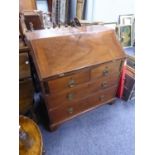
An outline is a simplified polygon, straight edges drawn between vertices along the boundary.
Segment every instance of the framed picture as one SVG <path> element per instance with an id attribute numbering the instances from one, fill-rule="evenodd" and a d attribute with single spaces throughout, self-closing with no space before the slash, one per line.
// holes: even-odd
<path id="1" fill-rule="evenodd" d="M 120 35 L 119 33 L 120 41 L 123 47 L 131 47 L 132 45 L 132 25 L 122 25 L 118 28 L 121 29 L 119 31 Z"/>
<path id="2" fill-rule="evenodd" d="M 119 18 L 119 40 L 121 41 L 122 45 L 122 46 L 126 47 L 134 46 L 135 42 L 135 36 L 134 38 L 135 34 L 135 27 L 134 29 L 135 23 L 135 19 L 134 14 L 129 14 L 125 15 L 120 15 Z M 125 28 L 127 31 L 130 30 L 130 36 L 131 42 L 130 40 L 131 44 L 131 45 L 129 46 L 125 45 L 127 44 L 123 42 L 126 40 L 127 41 L 124 37 L 125 37 L 123 33 L 122 35 L 122 32 Z M 128 44 L 129 45 L 129 41 Z M 130 27 L 132 28 L 129 28 Z"/>
<path id="3" fill-rule="evenodd" d="M 133 25 L 134 19 L 134 15 L 132 14 L 128 14 L 130 15 L 120 15 L 119 18 L 119 24 L 122 25 Z"/>
<path id="4" fill-rule="evenodd" d="M 132 29 L 132 45 L 135 46 L 135 17 L 134 19 Z"/>

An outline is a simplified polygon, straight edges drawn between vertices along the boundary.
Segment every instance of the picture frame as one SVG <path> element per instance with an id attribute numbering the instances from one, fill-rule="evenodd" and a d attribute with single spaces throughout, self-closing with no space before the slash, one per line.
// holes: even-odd
<path id="1" fill-rule="evenodd" d="M 119 30 L 119 35 L 120 41 L 123 47 L 127 48 L 128 47 L 132 47 L 132 40 L 133 36 L 132 31 L 132 25 L 120 25 Z"/>
<path id="2" fill-rule="evenodd" d="M 134 19 L 132 29 L 132 46 L 135 46 L 135 17 Z"/>
<path id="3" fill-rule="evenodd" d="M 133 25 L 134 21 L 134 14 L 129 14 L 125 15 L 119 15 L 119 25 Z"/>
<path id="4" fill-rule="evenodd" d="M 131 28 L 131 46 L 126 46 L 129 47 L 135 46 L 135 18 L 134 14 L 126 14 L 124 15 L 119 15 L 119 23 L 118 21 L 119 24 L 119 40 L 121 41 L 122 45 L 125 45 L 123 41 L 122 43 L 122 35 L 120 34 L 122 30 L 121 31 L 120 29 L 123 29 L 124 26 L 129 26 L 130 24 Z"/>

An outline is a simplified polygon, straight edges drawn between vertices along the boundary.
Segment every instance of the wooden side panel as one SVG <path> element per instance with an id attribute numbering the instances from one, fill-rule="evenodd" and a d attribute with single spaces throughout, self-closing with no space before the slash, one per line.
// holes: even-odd
<path id="1" fill-rule="evenodd" d="M 33 84 L 31 79 L 27 79 L 23 81 L 20 81 L 19 86 L 19 112 L 20 114 L 24 114 L 32 105 L 33 101 L 33 97 L 34 89 Z"/>

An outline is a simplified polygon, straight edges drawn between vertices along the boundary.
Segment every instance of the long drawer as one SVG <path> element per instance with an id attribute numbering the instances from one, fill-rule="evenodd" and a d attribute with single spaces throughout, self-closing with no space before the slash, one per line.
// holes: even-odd
<path id="1" fill-rule="evenodd" d="M 53 124 L 58 124 L 68 119 L 69 119 L 78 114 L 89 110 L 99 105 L 101 105 L 109 101 L 110 100 L 115 98 L 116 90 L 117 90 L 117 86 L 113 86 L 113 87 L 108 88 L 104 90 L 101 90 L 96 93 L 93 94 L 87 98 L 78 102 L 76 102 L 73 104 L 64 105 L 59 108 L 55 110 L 49 110 L 49 114 L 50 120 Z"/>
<path id="2" fill-rule="evenodd" d="M 48 104 L 48 108 L 53 109 L 54 109 L 62 105 L 63 104 L 68 104 L 74 102 L 75 102 L 84 98 L 90 95 L 95 92 L 100 91 L 98 90 L 103 90 L 114 85 L 118 83 L 119 75 L 119 73 L 115 74 L 105 81 L 104 78 L 99 78 L 98 80 L 84 84 L 75 88 L 71 88 L 71 89 L 58 94 L 52 94 L 47 96 Z"/>

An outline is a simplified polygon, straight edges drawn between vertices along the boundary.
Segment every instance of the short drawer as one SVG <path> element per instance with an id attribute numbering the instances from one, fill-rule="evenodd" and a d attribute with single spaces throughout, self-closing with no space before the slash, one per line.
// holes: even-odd
<path id="1" fill-rule="evenodd" d="M 119 85 L 115 85 L 115 86 L 108 88 L 104 90 L 102 90 L 93 95 L 88 99 L 89 105 L 90 106 L 95 106 L 97 104 L 102 104 L 107 102 L 107 101 L 116 97 L 116 93 L 118 86 Z"/>
<path id="2" fill-rule="evenodd" d="M 95 79 L 100 77 L 104 77 L 105 79 L 110 77 L 113 73 L 118 72 L 120 72 L 120 69 L 121 61 L 114 61 L 116 62 L 111 62 L 100 65 L 96 67 L 91 70 L 91 79 Z"/>
<path id="3" fill-rule="evenodd" d="M 62 122 L 79 114 L 94 108 L 95 107 L 99 105 L 101 105 L 108 102 L 110 100 L 114 99 L 116 94 L 117 86 L 113 86 L 115 87 L 104 89 L 106 90 L 97 91 L 99 92 L 95 93 L 91 96 L 85 99 L 75 103 L 72 105 L 64 105 L 59 108 L 55 110 L 49 110 L 49 116 L 52 123 L 58 123 Z"/>
<path id="4" fill-rule="evenodd" d="M 80 84 L 87 82 L 90 80 L 90 73 L 88 69 L 87 71 L 83 71 L 67 76 L 57 79 L 49 81 L 48 83 L 50 91 L 50 93 L 55 93 L 63 91 L 63 90 L 73 88 L 79 85 Z"/>
<path id="5" fill-rule="evenodd" d="M 98 80 L 84 84 L 81 86 L 77 86 L 76 88 L 72 88 L 61 93 L 57 94 L 52 94 L 47 96 L 48 104 L 49 108 L 53 109 L 58 107 L 62 105 L 63 104 L 70 104 L 70 103 L 78 101 L 84 98 L 85 98 L 93 93 L 94 93 L 100 90 L 103 90 L 114 85 L 118 84 L 119 76 L 118 72 L 117 74 L 112 75 L 109 79 L 105 80 L 103 78 L 99 78 Z"/>
<path id="6" fill-rule="evenodd" d="M 31 76 L 30 71 L 29 58 L 27 53 L 20 53 L 19 56 L 19 77 L 20 79 L 27 78 Z"/>

